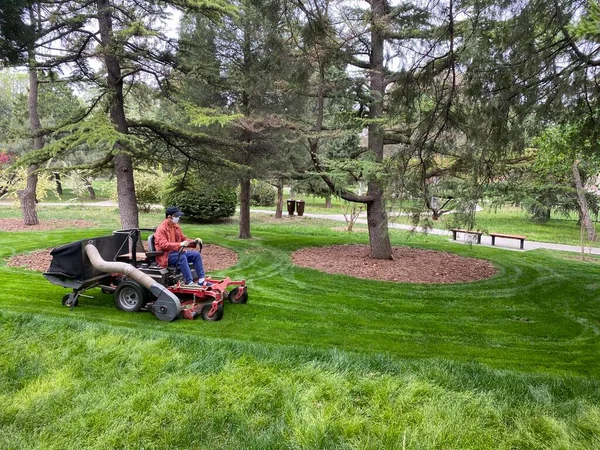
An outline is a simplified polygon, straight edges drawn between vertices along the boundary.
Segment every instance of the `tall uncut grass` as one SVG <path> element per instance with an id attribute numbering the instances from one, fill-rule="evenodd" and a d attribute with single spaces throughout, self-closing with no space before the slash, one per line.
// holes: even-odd
<path id="1" fill-rule="evenodd" d="M 46 221 L 52 217 L 94 220 L 94 229 L 0 234 L 0 448 L 15 449 L 115 448 L 184 449 L 593 449 L 600 448 L 600 289 L 598 264 L 573 260 L 547 251 L 521 252 L 462 245 L 438 237 L 393 233 L 393 244 L 423 247 L 491 260 L 499 270 L 496 277 L 482 282 L 451 285 L 418 285 L 361 280 L 292 266 L 290 252 L 301 247 L 353 242 L 367 243 L 365 234 L 333 231 L 334 223 L 297 218 L 274 219 L 253 217 L 253 240 L 238 241 L 236 223 L 206 226 L 182 224 L 187 234 L 234 249 L 239 254 L 239 265 L 219 273 L 248 280 L 250 300 L 246 305 L 227 305 L 221 322 L 183 321 L 164 323 L 147 313 L 130 314 L 116 310 L 111 297 L 95 289 L 72 310 L 62 307 L 60 299 L 67 290 L 50 284 L 37 272 L 5 266 L 5 259 L 11 255 L 109 233 L 119 225 L 115 211 L 73 207 L 39 212 Z M 142 226 L 157 225 L 161 214 L 142 216 Z M 0 217 L 15 214 L 12 210 L 0 208 Z"/>

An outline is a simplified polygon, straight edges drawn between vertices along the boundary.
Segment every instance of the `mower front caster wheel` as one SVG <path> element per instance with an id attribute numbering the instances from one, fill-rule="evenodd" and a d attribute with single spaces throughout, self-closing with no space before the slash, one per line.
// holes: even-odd
<path id="1" fill-rule="evenodd" d="M 222 305 L 218 305 L 217 309 L 210 316 L 210 312 L 212 308 L 212 304 L 208 304 L 204 305 L 201 309 L 200 313 L 203 320 L 210 321 L 218 321 L 222 319 L 223 315 L 223 309 Z"/>
<path id="2" fill-rule="evenodd" d="M 247 303 L 248 299 L 248 294 L 246 288 L 241 294 L 239 293 L 240 289 L 241 288 L 237 287 L 233 289 L 232 290 L 228 295 L 229 302 L 233 304 L 243 304 Z"/>
<path id="3" fill-rule="evenodd" d="M 125 280 L 119 284 L 114 293 L 114 299 L 115 305 L 118 309 L 129 312 L 139 312 L 147 302 L 147 295 L 148 291 L 140 284 L 138 282 L 131 280 Z"/>
<path id="4" fill-rule="evenodd" d="M 73 307 L 78 306 L 78 299 L 76 295 L 72 293 L 71 294 L 67 294 L 63 296 L 62 301 L 62 305 L 68 307 Z"/>

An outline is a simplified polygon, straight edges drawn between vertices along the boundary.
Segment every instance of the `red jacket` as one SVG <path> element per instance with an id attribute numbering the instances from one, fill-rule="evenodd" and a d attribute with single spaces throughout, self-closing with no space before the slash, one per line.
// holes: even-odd
<path id="1" fill-rule="evenodd" d="M 165 219 L 157 228 L 154 234 L 155 251 L 160 251 L 164 252 L 156 257 L 156 262 L 163 267 L 167 267 L 168 263 L 168 256 L 169 252 L 180 250 L 180 242 L 189 240 L 183 233 L 179 225 L 174 223 L 169 219 Z M 171 240 L 170 235 L 171 228 L 174 231 L 175 241 Z"/>

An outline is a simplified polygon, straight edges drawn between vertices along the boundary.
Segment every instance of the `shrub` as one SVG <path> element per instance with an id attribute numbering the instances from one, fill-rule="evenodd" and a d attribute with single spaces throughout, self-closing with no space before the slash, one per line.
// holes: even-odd
<path id="1" fill-rule="evenodd" d="M 136 171 L 134 178 L 136 197 L 137 204 L 141 211 L 149 212 L 152 204 L 159 204 L 161 201 L 165 187 L 167 176 L 162 170 L 162 167 L 155 170 Z"/>
<path id="2" fill-rule="evenodd" d="M 11 164 L 14 161 L 15 157 L 12 153 L 9 153 L 4 150 L 0 152 L 0 166 Z"/>
<path id="3" fill-rule="evenodd" d="M 274 187 L 268 183 L 264 181 L 260 180 L 253 180 L 251 185 L 250 206 L 274 206 L 276 199 L 276 191 Z"/>
<path id="4" fill-rule="evenodd" d="M 26 167 L 19 167 L 16 171 L 15 177 L 13 177 L 0 173 L 0 187 L 5 187 L 9 196 L 17 200 L 18 198 L 18 191 L 26 188 L 28 172 Z M 38 173 L 38 178 L 36 186 L 36 200 L 42 200 L 47 198 L 49 191 L 53 190 L 55 186 L 53 181 L 48 174 L 43 172 Z"/>
<path id="5" fill-rule="evenodd" d="M 65 179 L 63 184 L 68 185 L 76 199 L 83 201 L 84 198 L 91 198 L 91 193 L 89 187 L 91 184 L 92 178 L 87 176 L 86 172 L 75 170 L 68 173 Z M 115 185 L 114 194 L 115 200 L 116 202 L 116 187 Z"/>
<path id="6" fill-rule="evenodd" d="M 163 198 L 163 203 L 165 206 L 176 206 L 180 208 L 185 215 L 187 219 L 193 222 L 213 222 L 233 216 L 235 213 L 237 202 L 237 198 L 235 190 L 233 187 L 226 185 L 215 186 L 200 182 L 190 180 L 186 186 L 181 189 L 178 183 L 174 180 L 171 184 L 171 188 L 166 192 Z"/>
<path id="7" fill-rule="evenodd" d="M 526 199 L 522 204 L 523 208 L 527 211 L 532 221 L 541 224 L 547 223 L 551 217 L 551 207 L 548 206 L 534 199 Z"/>

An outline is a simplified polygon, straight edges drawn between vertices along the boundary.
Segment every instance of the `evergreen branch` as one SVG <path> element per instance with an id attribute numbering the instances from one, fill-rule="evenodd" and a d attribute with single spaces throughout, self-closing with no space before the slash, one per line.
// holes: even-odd
<path id="1" fill-rule="evenodd" d="M 578 47 L 576 43 L 570 33 L 568 28 L 565 24 L 567 23 L 560 7 L 557 1 L 558 0 L 554 0 L 554 3 L 558 20 L 559 20 L 561 29 L 566 38 L 567 44 L 571 49 L 577 58 L 588 66 L 595 67 L 600 66 L 600 59 L 594 59 L 589 55 L 582 52 Z"/>
<path id="2" fill-rule="evenodd" d="M 106 92 L 102 92 L 82 114 L 55 127 L 44 128 L 34 135 L 46 136 L 68 127 L 76 124 L 83 121 L 90 115 L 101 100 L 106 94 Z"/>
<path id="3" fill-rule="evenodd" d="M 318 140 L 309 140 L 309 145 L 305 146 L 309 152 L 310 157 L 318 174 L 328 186 L 332 193 L 335 193 L 343 199 L 351 202 L 369 204 L 373 202 L 374 198 L 368 195 L 359 195 L 351 191 L 344 188 L 339 188 L 336 184 L 326 172 L 326 171 L 321 165 L 317 154 Z"/>
<path id="4" fill-rule="evenodd" d="M 164 140 L 172 142 L 175 138 L 193 145 L 205 145 L 214 147 L 229 148 L 240 148 L 241 144 L 235 141 L 217 138 L 201 133 L 195 133 L 176 127 L 167 124 L 163 122 L 159 122 L 148 120 L 129 120 L 128 127 L 134 129 L 145 128 Z"/>

